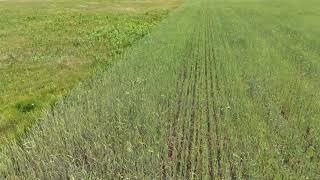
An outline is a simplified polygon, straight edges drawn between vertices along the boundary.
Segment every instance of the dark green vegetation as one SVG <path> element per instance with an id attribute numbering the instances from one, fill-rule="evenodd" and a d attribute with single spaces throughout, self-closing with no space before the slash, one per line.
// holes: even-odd
<path id="1" fill-rule="evenodd" d="M 154 0 L 150 1 L 85 1 L 75 0 L 53 1 L 26 0 L 22 1 L 16 0 L 0 1 L 0 139 L 8 135 L 12 136 L 21 132 L 32 124 L 44 107 L 54 104 L 59 98 L 67 94 L 78 82 L 87 78 L 111 61 L 108 57 L 121 53 L 123 49 L 144 36 L 150 31 L 152 27 L 167 15 L 168 11 L 179 5 L 178 1 L 173 0 L 165 1 Z"/>
<path id="2" fill-rule="evenodd" d="M 320 22 L 320 2 L 311 0 L 188 0 L 149 35 L 122 54 L 116 57 L 119 61 L 103 73 L 100 73 L 85 86 L 81 86 L 73 91 L 70 96 L 48 111 L 39 125 L 35 126 L 25 138 L 17 142 L 12 142 L 4 148 L 0 157 L 0 178 L 43 179 L 106 179 L 110 178 L 149 179 L 153 178 L 190 179 L 320 179 L 320 80 Z"/>

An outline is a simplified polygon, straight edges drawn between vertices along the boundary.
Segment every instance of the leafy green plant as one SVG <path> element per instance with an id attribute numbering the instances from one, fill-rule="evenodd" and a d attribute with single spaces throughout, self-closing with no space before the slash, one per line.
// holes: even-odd
<path id="1" fill-rule="evenodd" d="M 28 101 L 23 101 L 16 104 L 16 106 L 17 110 L 23 113 L 31 112 L 33 110 L 37 107 L 37 103 L 35 101 L 31 100 L 26 100 Z"/>

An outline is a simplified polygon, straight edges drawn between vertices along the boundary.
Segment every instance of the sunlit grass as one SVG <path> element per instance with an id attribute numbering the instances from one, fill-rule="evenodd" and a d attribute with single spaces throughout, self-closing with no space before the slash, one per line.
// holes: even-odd
<path id="1" fill-rule="evenodd" d="M 25 138 L 9 142 L 0 155 L 0 177 L 33 179 L 37 178 L 70 179 L 201 179 L 319 179 L 320 149 L 320 99 L 319 86 L 320 32 L 316 30 L 319 25 L 319 2 L 311 0 L 281 0 L 277 1 L 261 0 L 188 0 L 148 35 L 115 57 L 116 61 L 93 78 L 74 89 L 71 94 L 46 112 L 42 121 L 32 128 Z M 34 106 L 17 105 L 19 109 L 26 110 Z"/>

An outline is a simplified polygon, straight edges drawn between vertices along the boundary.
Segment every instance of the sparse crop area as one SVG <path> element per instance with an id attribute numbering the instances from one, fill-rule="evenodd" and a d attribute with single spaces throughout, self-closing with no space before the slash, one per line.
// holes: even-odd
<path id="1" fill-rule="evenodd" d="M 152 27 L 165 17 L 169 11 L 177 7 L 180 1 L 173 0 L 129 1 L 122 0 L 118 1 L 86 1 L 74 0 L 52 1 L 28 0 L 11 0 L 7 1 L 0 1 L 0 139 L 16 136 L 32 125 L 34 121 L 40 117 L 43 109 L 53 105 L 57 100 L 66 95 L 79 82 L 88 78 L 97 71 L 112 62 L 110 57 L 120 53 L 125 48 L 133 44 L 137 40 L 148 34 Z"/>
<path id="2" fill-rule="evenodd" d="M 78 86 L 66 97 L 47 110 L 41 120 L 22 138 L 8 143 L 2 148 L 0 156 L 0 178 L 43 179 L 320 179 L 320 173 L 320 1 L 312 0 L 187 0 L 147 35 L 130 47 L 114 56 L 115 63 L 96 73 L 94 77 Z M 33 107 L 18 103 L 17 108 L 25 111 Z"/>

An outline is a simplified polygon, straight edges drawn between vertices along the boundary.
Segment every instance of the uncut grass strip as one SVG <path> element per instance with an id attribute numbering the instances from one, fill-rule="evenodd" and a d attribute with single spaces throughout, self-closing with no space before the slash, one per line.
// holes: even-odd
<path id="1" fill-rule="evenodd" d="M 269 40 L 281 37 L 287 41 L 282 41 L 276 40 L 280 43 L 285 43 L 286 47 L 292 48 L 295 47 L 303 48 L 300 50 L 308 52 L 307 54 L 311 54 L 315 55 L 320 56 L 320 52 L 315 48 L 310 48 L 313 46 L 305 44 L 312 42 L 314 45 L 314 47 L 320 47 L 320 43 L 311 37 L 317 36 L 314 34 L 306 35 L 303 31 L 303 29 L 297 28 L 296 24 L 292 24 L 292 22 L 288 21 L 286 16 L 279 16 L 272 13 L 268 14 L 268 18 L 273 19 L 272 24 L 268 23 L 261 23 L 266 21 L 264 12 L 262 12 L 261 9 L 255 7 L 255 9 L 249 8 L 245 11 L 239 11 L 240 9 L 233 8 L 237 15 L 237 17 L 245 19 L 250 27 L 250 29 L 254 29 L 259 31 L 265 35 Z M 248 17 L 250 18 L 250 21 L 247 21 Z M 313 59 L 308 59 L 311 60 Z"/>
<path id="2" fill-rule="evenodd" d="M 319 63 L 313 62 L 315 61 L 310 62 L 310 60 L 314 60 L 317 59 L 317 56 L 311 52 L 309 52 L 310 49 L 305 46 L 299 45 L 298 48 L 296 43 L 288 43 L 284 39 L 288 39 L 285 33 L 281 31 L 281 28 L 274 31 L 271 31 L 270 27 L 264 26 L 266 28 L 256 28 L 258 23 L 261 22 L 261 18 L 265 18 L 258 12 L 258 18 L 254 18 L 252 23 L 245 21 L 246 16 L 244 17 L 238 12 L 233 13 L 242 21 L 246 23 L 247 29 L 257 29 L 253 32 L 258 35 L 262 34 L 267 35 L 264 39 L 266 39 L 263 41 L 271 47 L 274 46 L 274 42 L 278 42 L 279 49 L 275 52 L 279 52 L 280 56 L 292 69 L 291 71 L 295 72 L 297 80 L 298 78 L 300 82 L 305 82 L 302 84 L 308 84 L 308 88 L 304 89 L 302 93 L 308 96 L 314 96 L 308 90 L 315 89 L 320 85 L 318 80 L 319 68 L 320 68 Z M 273 65 L 274 64 L 282 61 L 274 61 Z M 286 118 L 285 112 L 281 114 Z M 283 43 L 287 44 L 284 47 Z M 280 33 L 283 35 L 279 36 L 279 34 Z M 264 97 L 266 99 L 270 97 Z M 313 81 L 316 80 L 317 82 Z"/>
<path id="3" fill-rule="evenodd" d="M 242 14 L 236 10 L 232 10 L 237 18 L 238 16 L 239 22 L 245 22 L 247 29 L 255 29 L 254 34 L 263 34 L 266 40 L 265 42 L 269 44 L 271 48 L 273 46 L 279 47 L 278 50 L 285 61 L 291 65 L 297 72 L 297 78 L 302 79 L 307 82 L 310 82 L 319 87 L 318 79 L 320 67 L 318 61 L 316 61 L 317 57 L 320 55 L 317 51 L 313 51 L 305 45 L 307 42 L 299 40 L 294 41 L 288 32 L 283 31 L 282 26 L 287 26 L 287 24 L 281 24 L 277 27 L 262 24 L 261 23 L 265 17 L 262 13 L 261 13 L 256 10 L 250 9 L 250 14 L 252 11 L 256 11 L 254 14 L 254 18 L 251 18 L 251 21 L 247 21 L 247 14 Z M 301 38 L 298 39 L 304 39 L 305 35 L 300 34 Z M 275 18 L 277 16 L 270 15 Z M 290 29 L 289 27 L 284 29 Z M 288 39 L 291 43 L 288 43 Z M 284 53 L 285 50 L 288 53 Z M 261 29 L 261 24 L 263 26 Z M 257 27 L 259 24 L 259 28 Z M 303 76 L 300 75 L 303 74 Z"/>
<path id="4" fill-rule="evenodd" d="M 227 152 L 226 157 L 228 163 L 229 160 L 229 169 L 231 169 L 230 171 L 230 176 L 234 176 L 231 174 L 237 174 L 237 168 L 240 168 L 238 173 L 241 173 L 237 175 L 240 177 L 246 178 L 247 176 L 245 175 L 246 170 L 244 170 L 246 165 L 243 163 L 245 163 L 244 161 L 240 161 L 232 155 L 229 154 L 232 153 L 238 153 L 236 152 L 240 150 L 234 149 L 233 150 L 234 146 L 229 145 L 231 146 L 227 147 L 228 150 L 225 152 Z M 220 75 L 218 81 L 220 81 L 222 83 L 224 82 L 222 81 L 229 78 L 224 66 L 220 63 L 217 70 L 220 71 L 219 74 Z M 225 93 L 227 93 L 224 89 L 220 89 L 221 96 L 218 97 L 225 97 L 225 99 L 223 100 L 221 100 L 227 104 L 231 104 L 230 100 L 231 99 L 226 97 L 231 97 Z M 227 134 L 223 139 L 228 141 L 228 144 L 229 143 L 233 143 L 228 140 L 229 138 Z M 242 165 L 239 166 L 241 167 L 236 167 L 234 166 L 234 162 L 237 162 Z M 227 18 L 228 17 L 222 18 L 219 16 L 221 22 L 223 18 L 224 20 L 224 22 Z M 233 134 L 230 136 L 235 136 L 235 134 Z M 215 37 L 218 38 L 222 38 L 220 37 Z M 227 46 L 228 45 L 225 45 L 229 48 L 231 48 Z M 223 143 L 223 144 L 227 144 L 227 143 Z M 232 171 L 235 173 L 231 173 Z M 224 40 L 223 40 L 221 41 L 226 41 Z M 226 87 L 224 86 L 223 86 L 221 87 Z M 223 119 L 223 117 L 220 118 Z M 241 154 L 241 149 L 240 152 Z M 243 174 L 244 172 L 244 176 Z"/>
<path id="5" fill-rule="evenodd" d="M 273 132 L 278 132 L 278 130 L 273 128 L 275 127 L 272 125 L 274 124 L 270 124 L 270 120 L 269 122 L 261 113 L 260 115 L 263 120 L 264 118 L 264 120 L 268 126 L 269 126 L 268 131 Z M 289 168 L 292 173 L 298 172 L 297 171 L 296 166 L 288 166 L 291 168 Z M 245 24 L 248 22 L 243 19 L 239 20 L 234 20 L 238 23 L 239 22 L 244 22 L 241 24 Z M 285 159 L 286 155 L 285 155 L 281 153 L 281 155 L 280 153 L 281 158 L 276 158 L 279 159 L 281 162 L 281 159 Z M 272 143 L 270 145 L 274 143 L 272 140 L 272 138 L 271 137 L 269 141 L 268 139 L 268 143 Z M 278 147 L 280 146 L 274 146 L 278 149 L 278 151 L 282 152 L 286 152 L 288 151 L 284 151 L 282 150 L 277 148 Z M 273 136 L 276 138 L 278 136 L 274 133 L 269 134 Z M 251 32 L 252 34 L 256 34 L 255 30 L 254 32 Z M 266 43 L 270 41 L 268 40 L 264 40 Z M 288 127 L 289 130 L 290 128 L 293 132 L 294 129 Z M 295 134 L 299 134 L 299 131 L 295 132 L 297 133 L 293 133 Z M 268 99 L 268 97 L 264 97 L 264 99 Z M 274 102 L 270 101 L 269 103 L 276 103 Z M 252 27 L 249 27 L 246 29 L 250 29 Z M 259 104 L 255 104 L 257 105 L 258 108 L 259 106 Z M 282 172 L 280 173 L 284 173 L 286 172 Z M 242 26 L 243 28 L 243 25 Z"/>

